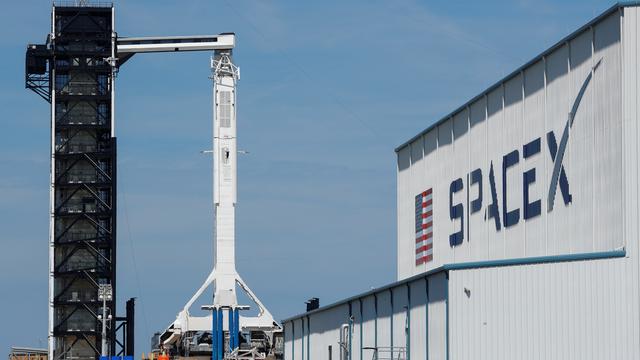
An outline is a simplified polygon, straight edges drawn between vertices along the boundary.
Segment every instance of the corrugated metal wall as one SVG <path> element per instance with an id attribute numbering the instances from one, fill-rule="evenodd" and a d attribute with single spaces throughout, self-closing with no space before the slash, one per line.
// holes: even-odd
<path id="1" fill-rule="evenodd" d="M 376 324 L 375 296 L 368 296 L 361 299 L 362 307 L 362 340 L 360 340 L 362 347 L 377 347 Z M 363 359 L 371 359 L 371 351 L 357 351 L 363 355 L 362 356 Z M 361 337 L 359 333 L 357 337 Z"/>
<path id="2" fill-rule="evenodd" d="M 450 273 L 449 293 L 450 299 L 450 359 L 635 359 L 639 358 L 638 326 L 637 267 L 630 258 L 568 262 L 456 271 Z"/>
<path id="3" fill-rule="evenodd" d="M 293 340 L 290 345 L 291 349 L 292 359 L 303 359 L 302 338 L 303 340 L 302 327 L 302 319 L 298 319 L 300 320 L 295 321 L 291 324 L 292 334 L 292 338 Z"/>
<path id="4" fill-rule="evenodd" d="M 382 352 L 393 342 L 395 359 L 536 359 L 559 358 L 597 359 L 608 358 L 632 359 L 640 357 L 640 306 L 638 294 L 639 268 L 634 256 L 619 258 L 465 269 L 439 272 L 429 276 L 415 278 L 361 297 L 285 322 L 285 360 L 340 360 L 340 326 L 349 323 L 349 306 L 353 317 L 351 332 L 351 360 L 373 360 L 373 348 L 380 348 L 379 359 L 389 359 L 389 353 Z M 633 244 L 631 251 L 637 256 L 638 246 Z M 407 349 L 407 354 L 398 356 L 401 349 Z M 387 316 L 393 312 L 393 322 Z M 384 300 L 376 305 L 376 298 Z"/>
<path id="5" fill-rule="evenodd" d="M 434 276 L 429 277 L 428 288 L 429 293 L 428 298 L 428 318 L 429 320 L 427 324 L 428 342 L 425 346 L 428 352 L 428 359 L 447 359 L 447 342 L 448 338 L 447 329 L 447 280 L 443 272 Z"/>
<path id="6" fill-rule="evenodd" d="M 427 298 L 427 281 L 426 277 L 424 280 L 416 281 L 409 284 L 411 297 L 410 310 L 410 340 L 409 359 L 425 359 L 428 339 L 427 332 L 428 315 L 426 310 Z"/>
<path id="7" fill-rule="evenodd" d="M 398 151 L 398 279 L 403 279 L 448 263 L 596 252 L 622 248 L 626 244 L 623 235 L 626 192 L 623 184 L 628 164 L 623 164 L 624 157 L 637 156 L 635 148 L 624 148 L 621 25 L 621 9 L 602 19 L 513 75 Z M 416 265 L 415 197 L 429 188 L 433 188 L 433 261 Z M 598 62 L 575 115 L 562 165 L 561 177 L 567 178 L 566 190 L 560 179 L 552 207 L 547 203 L 556 154 L 551 149 L 559 146 L 570 113 L 582 86 Z M 525 219 L 524 172 L 535 171 L 535 179 L 528 188 L 529 203 L 540 200 L 540 212 Z M 487 215 L 487 209 L 492 200 L 492 190 L 489 178 L 492 167 L 494 172 L 496 198 L 500 220 L 499 229 Z M 450 218 L 450 206 L 459 203 L 464 205 L 464 221 Z M 448 237 L 462 228 L 464 239 L 460 245 L 451 245 Z M 475 168 L 483 172 L 481 185 L 470 183 L 469 175 Z M 506 211 L 518 212 L 516 224 L 507 227 L 504 219 Z M 525 157 L 524 145 L 539 140 L 538 151 Z M 456 178 L 462 179 L 465 188 L 450 195 L 450 186 Z M 471 211 L 469 201 L 477 198 L 482 192 L 482 208 L 478 211 Z M 517 163 L 506 168 L 504 156 L 516 151 Z M 627 8 L 628 13 L 635 12 L 635 8 Z"/>
<path id="8" fill-rule="evenodd" d="M 392 292 L 392 308 L 393 312 L 392 331 L 391 333 L 394 347 L 408 348 L 408 319 L 409 293 L 407 286 L 401 286 L 393 289 Z"/>
<path id="9" fill-rule="evenodd" d="M 310 345 L 310 358 L 315 359 L 328 359 L 328 348 L 331 344 L 332 360 L 340 360 L 340 347 L 338 343 L 340 336 L 340 325 L 349 323 L 349 304 L 342 304 L 342 305 L 329 309 L 325 312 L 313 314 L 309 316 L 310 324 L 310 333 L 313 340 Z M 306 356 L 300 360 L 309 360 Z"/>
<path id="10" fill-rule="evenodd" d="M 427 289 L 427 278 L 423 277 L 362 296 L 334 306 L 284 322 L 285 332 L 285 360 L 329 360 L 329 345 L 332 351 L 331 360 L 340 360 L 340 327 L 345 324 L 349 324 L 350 308 L 353 319 L 351 330 L 351 356 L 349 360 L 373 360 L 373 348 L 380 349 L 379 358 L 388 360 L 390 355 L 389 351 L 393 344 L 395 359 L 402 350 L 406 352 L 400 359 L 424 359 L 428 350 L 429 358 L 436 359 L 444 358 L 446 353 L 446 304 L 447 280 L 444 273 L 438 273 L 428 278 L 428 293 Z M 308 323 L 310 331 L 305 330 Z"/>

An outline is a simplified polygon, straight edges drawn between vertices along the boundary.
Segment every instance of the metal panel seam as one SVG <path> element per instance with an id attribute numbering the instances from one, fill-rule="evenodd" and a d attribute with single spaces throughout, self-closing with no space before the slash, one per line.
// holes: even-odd
<path id="1" fill-rule="evenodd" d="M 407 303 L 406 310 L 407 308 L 406 315 L 405 337 L 406 343 L 406 360 L 410 360 L 410 349 L 411 327 L 410 317 L 411 311 L 411 297 L 410 284 L 408 283 L 406 284 L 407 290 Z"/>
<path id="2" fill-rule="evenodd" d="M 447 270 L 445 273 L 446 280 L 445 293 L 445 350 L 445 355 L 447 360 L 449 360 L 450 353 L 449 332 L 449 277 L 449 273 Z"/>
<path id="3" fill-rule="evenodd" d="M 310 360 L 310 318 L 309 316 L 305 317 L 307 318 L 307 360 Z"/>
<path id="4" fill-rule="evenodd" d="M 425 317 L 426 323 L 425 334 L 426 355 L 425 360 L 429 360 L 429 281 L 428 277 L 425 277 L 426 289 L 425 311 Z"/>
<path id="5" fill-rule="evenodd" d="M 378 344 L 378 307 L 377 294 L 374 294 L 374 316 L 375 314 L 374 321 L 374 346 L 377 350 Z"/>
<path id="6" fill-rule="evenodd" d="M 393 354 L 394 348 L 394 300 L 393 287 L 391 287 L 390 289 L 389 287 L 390 299 L 390 317 L 389 315 L 390 321 L 390 342 L 391 354 Z"/>

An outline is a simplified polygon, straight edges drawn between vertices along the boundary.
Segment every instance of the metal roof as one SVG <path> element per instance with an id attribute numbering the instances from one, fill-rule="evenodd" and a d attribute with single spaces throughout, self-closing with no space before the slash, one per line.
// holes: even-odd
<path id="1" fill-rule="evenodd" d="M 318 308 L 311 311 L 306 312 L 281 320 L 283 324 L 290 321 L 319 312 L 321 312 L 331 308 L 345 304 L 351 301 L 359 299 L 393 288 L 413 281 L 417 279 L 428 277 L 447 270 L 445 266 L 440 266 L 423 273 L 415 275 L 411 277 L 377 288 L 365 292 Z"/>
<path id="2" fill-rule="evenodd" d="M 394 149 L 396 153 L 403 149 L 411 143 L 451 118 L 456 114 L 492 91 L 499 87 L 510 79 L 517 75 L 528 67 L 539 61 L 552 52 L 567 43 L 567 42 L 614 12 L 625 7 L 640 6 L 640 0 L 634 1 L 626 1 L 617 3 L 578 29 L 565 37 L 552 46 L 517 69 L 462 105 L 422 131 L 417 135 Z"/>
<path id="3" fill-rule="evenodd" d="M 418 279 L 425 278 L 443 272 L 459 270 L 524 265 L 591 260 L 626 257 L 626 248 L 621 248 L 612 251 L 608 251 L 588 253 L 581 253 L 562 255 L 555 255 L 535 257 L 508 259 L 477 261 L 458 263 L 445 264 L 422 273 L 392 283 L 330 304 L 308 312 L 303 313 L 281 320 L 281 324 L 287 322 L 297 319 L 338 306 L 393 288 L 412 282 Z"/>

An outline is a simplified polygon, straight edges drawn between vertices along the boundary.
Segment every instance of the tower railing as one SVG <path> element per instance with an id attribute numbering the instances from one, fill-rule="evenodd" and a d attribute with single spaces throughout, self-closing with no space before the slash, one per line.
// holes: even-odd
<path id="1" fill-rule="evenodd" d="M 372 350 L 373 352 L 372 356 L 372 360 L 406 360 L 406 347 L 393 347 L 379 346 L 377 347 L 364 347 L 363 350 Z"/>
<path id="2" fill-rule="evenodd" d="M 97 1 L 79 0 L 63 0 L 61 1 L 53 1 L 53 5 L 57 7 L 77 7 L 81 6 L 84 7 L 88 7 L 109 8 L 113 6 L 112 2 Z"/>

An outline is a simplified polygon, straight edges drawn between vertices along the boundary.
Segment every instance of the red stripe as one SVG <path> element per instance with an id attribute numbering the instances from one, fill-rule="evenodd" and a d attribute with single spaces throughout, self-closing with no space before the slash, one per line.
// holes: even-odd
<path id="1" fill-rule="evenodd" d="M 434 246 L 432 245 L 434 244 L 430 243 L 417 249 L 416 250 L 416 254 L 418 254 L 424 251 L 431 249 Z"/>
<path id="2" fill-rule="evenodd" d="M 425 196 L 426 196 L 432 193 L 432 188 L 431 188 L 427 190 L 423 193 Z"/>
<path id="3" fill-rule="evenodd" d="M 432 221 L 429 222 L 425 224 L 422 224 L 422 229 L 426 229 L 430 227 L 431 225 L 432 227 Z"/>
<path id="4" fill-rule="evenodd" d="M 433 237 L 433 233 L 431 232 L 430 232 L 426 234 L 418 237 L 416 237 L 416 243 L 418 243 L 422 241 L 427 240 Z"/>
<path id="5" fill-rule="evenodd" d="M 434 211 L 431 210 L 427 211 L 428 212 L 422 214 L 422 218 L 426 218 L 432 215 L 434 213 L 432 212 Z"/>
<path id="6" fill-rule="evenodd" d="M 421 244 L 419 243 L 425 242 L 426 246 L 428 246 L 432 247 L 433 241 L 429 239 L 425 239 L 427 240 L 418 240 L 416 241 L 416 245 Z M 420 252 L 421 251 L 417 251 L 421 249 L 425 246 L 422 246 L 422 247 L 417 249 L 416 254 Z"/>
<path id="7" fill-rule="evenodd" d="M 431 239 L 433 235 L 430 232 L 429 234 L 420 236 L 416 238 L 416 244 L 421 242 L 427 240 Z"/>
<path id="8" fill-rule="evenodd" d="M 433 256 L 432 255 L 429 255 L 421 257 L 417 259 L 416 260 L 416 266 L 433 260 Z"/>

